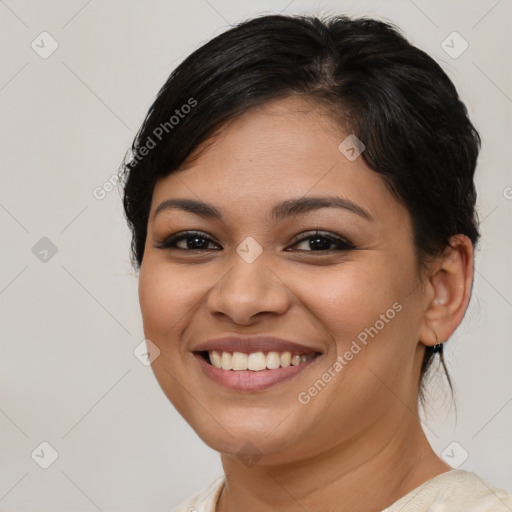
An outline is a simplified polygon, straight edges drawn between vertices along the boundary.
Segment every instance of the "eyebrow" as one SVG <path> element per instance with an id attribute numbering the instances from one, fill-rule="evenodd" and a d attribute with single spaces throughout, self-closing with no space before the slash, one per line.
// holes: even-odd
<path id="1" fill-rule="evenodd" d="M 351 212 L 369 221 L 375 220 L 368 211 L 349 199 L 337 196 L 327 196 L 325 197 L 301 197 L 284 201 L 274 206 L 271 211 L 271 215 L 274 220 L 280 221 L 293 216 L 303 214 L 323 208 L 340 208 Z M 220 210 L 212 205 L 196 200 L 180 198 L 168 199 L 159 204 L 155 211 L 155 217 L 163 211 L 171 209 L 180 209 L 202 217 L 222 220 L 222 214 Z"/>

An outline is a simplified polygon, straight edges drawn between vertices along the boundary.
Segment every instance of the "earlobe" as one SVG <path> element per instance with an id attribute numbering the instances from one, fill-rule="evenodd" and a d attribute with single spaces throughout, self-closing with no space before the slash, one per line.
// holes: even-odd
<path id="1" fill-rule="evenodd" d="M 469 238 L 464 235 L 456 235 L 450 238 L 450 244 L 432 265 L 433 272 L 428 279 L 429 297 L 424 314 L 423 322 L 421 327 L 419 340 L 426 345 L 434 346 L 438 343 L 442 343 L 449 339 L 462 320 L 469 302 L 473 278 L 473 246 Z"/>

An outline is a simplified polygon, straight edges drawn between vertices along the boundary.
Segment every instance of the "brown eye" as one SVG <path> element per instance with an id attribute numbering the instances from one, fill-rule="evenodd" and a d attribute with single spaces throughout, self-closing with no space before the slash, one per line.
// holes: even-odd
<path id="1" fill-rule="evenodd" d="M 220 246 L 213 241 L 210 237 L 201 232 L 182 232 L 170 236 L 161 242 L 158 243 L 154 246 L 161 249 L 175 249 L 187 251 L 194 250 L 213 250 L 209 245 L 214 245 L 214 250 L 219 250 Z"/>
<path id="2" fill-rule="evenodd" d="M 352 250 L 356 248 L 353 244 L 342 238 L 329 233 L 319 232 L 314 233 L 302 238 L 293 244 L 293 248 L 299 245 L 303 245 L 303 248 L 298 250 L 309 252 L 322 252 L 341 251 Z"/>

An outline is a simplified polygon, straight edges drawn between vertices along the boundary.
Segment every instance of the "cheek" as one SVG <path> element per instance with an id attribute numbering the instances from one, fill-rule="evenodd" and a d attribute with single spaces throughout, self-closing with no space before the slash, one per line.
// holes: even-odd
<path id="1" fill-rule="evenodd" d="M 193 288 L 195 279 L 191 279 L 188 274 L 171 269 L 165 264 L 156 262 L 148 258 L 141 266 L 139 281 L 139 299 L 143 321 L 145 335 L 159 345 L 163 343 L 168 336 L 173 337 L 173 333 L 181 330 L 191 312 L 191 305 L 194 301 L 194 297 L 201 293 Z"/>
<path id="2" fill-rule="evenodd" d="M 321 415 L 323 407 L 334 405 L 337 411 L 325 422 L 348 428 L 346 417 L 359 417 L 358 426 L 364 425 L 375 414 L 385 414 L 389 401 L 395 400 L 385 385 L 391 385 L 401 368 L 410 367 L 416 345 L 411 318 L 411 303 L 406 298 L 410 291 L 410 283 L 404 281 L 409 278 L 404 274 L 401 280 L 395 277 L 393 271 L 385 272 L 387 264 L 358 265 L 357 272 L 349 271 L 323 278 L 315 279 L 315 292 L 308 295 L 308 307 L 314 313 L 318 322 L 327 331 L 330 343 L 327 365 L 320 369 L 317 379 L 330 371 L 336 375 L 328 386 L 312 400 L 313 406 L 311 410 Z M 309 393 L 308 388 L 301 391 Z M 396 386 L 403 386 L 402 381 Z M 316 385 L 313 379 L 311 385 Z"/>
<path id="3" fill-rule="evenodd" d="M 194 313 L 194 281 L 190 275 L 175 269 L 171 269 L 168 262 L 160 262 L 148 255 L 141 266 L 139 277 L 139 298 L 145 338 L 150 340 L 160 349 L 160 354 L 152 363 L 151 368 L 162 390 L 180 413 L 186 417 L 189 406 L 187 400 L 187 394 L 182 392 L 182 383 L 186 382 L 187 376 L 183 366 L 183 357 L 185 353 L 182 334 L 189 324 Z"/>
<path id="4" fill-rule="evenodd" d="M 325 400 L 330 393 L 337 395 L 338 387 L 348 385 L 362 396 L 371 396 L 375 394 L 378 383 L 374 373 L 387 382 L 391 380 L 400 367 L 411 366 L 416 344 L 415 322 L 416 314 L 411 290 L 414 286 L 414 274 L 405 263 L 401 265 L 383 258 L 370 258 L 352 269 L 316 279 L 314 291 L 310 291 L 308 300 L 310 308 L 316 315 L 318 323 L 324 327 L 330 342 L 328 359 L 333 364 L 341 357 L 342 370 L 330 392 L 324 394 Z M 343 403 L 347 398 L 340 399 Z"/>
<path id="5" fill-rule="evenodd" d="M 314 288 L 309 290 L 305 296 L 317 315 L 321 315 L 321 323 L 325 324 L 341 343 L 345 343 L 349 337 L 357 336 L 359 332 L 372 325 L 379 320 L 381 314 L 385 314 L 399 298 L 400 294 L 399 288 L 395 286 L 388 273 L 383 273 L 379 265 L 371 265 L 359 265 L 353 269 L 324 276 L 314 280 Z M 393 309 L 389 314 L 393 316 Z"/>

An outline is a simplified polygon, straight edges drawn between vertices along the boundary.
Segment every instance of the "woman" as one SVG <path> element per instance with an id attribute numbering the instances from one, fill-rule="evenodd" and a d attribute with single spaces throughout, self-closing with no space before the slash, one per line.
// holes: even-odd
<path id="1" fill-rule="evenodd" d="M 512 496 L 468 471 L 453 469 L 433 452 L 421 427 L 417 411 L 428 369 L 437 355 L 444 368 L 443 347 L 464 316 L 471 295 L 474 247 L 478 239 L 473 178 L 480 140 L 451 81 L 431 57 L 408 43 L 393 26 L 369 19 L 267 16 L 243 22 L 199 48 L 172 73 L 149 111 L 125 164 L 125 212 L 133 233 L 132 254 L 140 271 L 139 294 L 144 327 L 155 376 L 168 398 L 206 444 L 220 452 L 225 475 L 176 510 L 209 512 L 286 510 L 345 511 L 511 511 Z"/>

